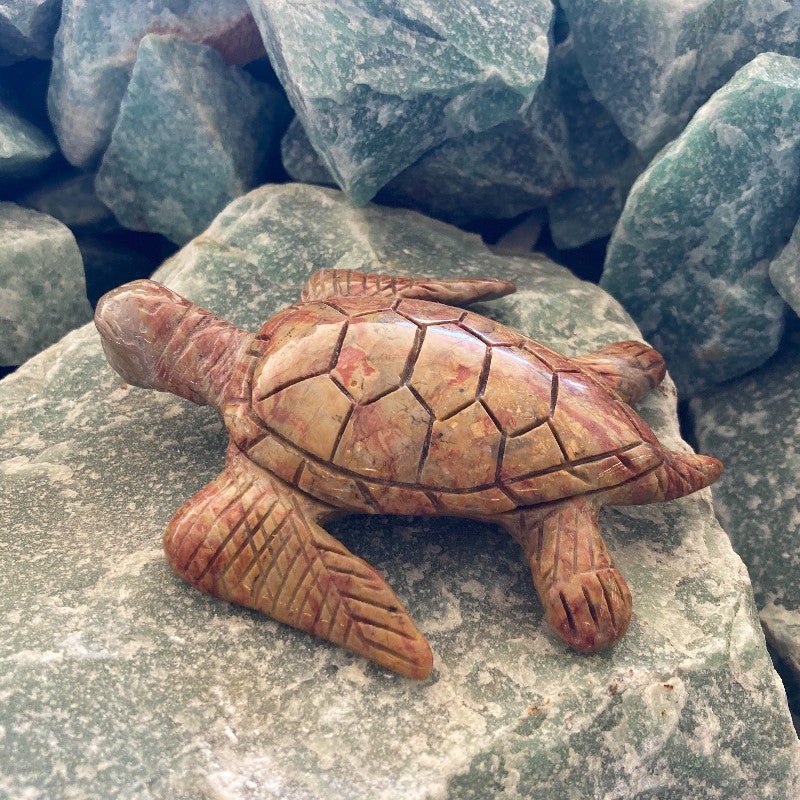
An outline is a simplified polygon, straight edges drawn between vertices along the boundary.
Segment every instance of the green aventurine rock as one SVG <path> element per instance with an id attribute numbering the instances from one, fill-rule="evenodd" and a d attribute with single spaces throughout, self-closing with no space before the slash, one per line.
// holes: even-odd
<path id="1" fill-rule="evenodd" d="M 789 55 L 800 55 L 800 4 L 792 0 L 742 0 L 678 2 L 659 0 L 559 0 L 574 38 L 583 69 L 595 97 L 608 108 L 624 133 L 643 152 L 649 155 L 678 135 L 697 109 L 741 67 L 758 54 L 769 51 Z"/>
<path id="2" fill-rule="evenodd" d="M 245 63 L 263 54 L 263 46 L 245 0 L 149 0 L 145 3 L 122 0 L 63 0 L 62 18 L 55 40 L 52 74 L 48 97 L 49 113 L 63 153 L 72 164 L 79 167 L 93 166 L 108 145 L 122 99 L 128 83 L 140 40 L 149 32 L 172 34 L 184 39 L 206 43 L 218 49 L 230 63 Z"/>
<path id="3" fill-rule="evenodd" d="M 0 689 L 6 722 L 0 752 L 2 787 L 12 796 L 98 796 L 301 800 L 538 797 L 559 800 L 589 797 L 795 800 L 800 786 L 800 749 L 755 616 L 747 574 L 714 517 L 707 492 L 667 504 L 612 510 L 603 516 L 607 537 L 635 595 L 635 619 L 625 638 L 612 652 L 589 657 L 570 652 L 548 631 L 517 546 L 489 526 L 461 520 L 354 517 L 337 524 L 336 535 L 385 573 L 432 644 L 436 660 L 430 680 L 413 683 L 270 619 L 207 597 L 172 575 L 160 551 L 161 534 L 173 510 L 220 471 L 226 438 L 216 413 L 171 396 L 124 387 L 105 362 L 97 335 L 89 326 L 71 335 L 0 384 L 0 536 Z M 493 256 L 476 237 L 406 211 L 352 207 L 340 192 L 289 183 L 262 187 L 233 202 L 204 233 L 170 261 L 155 277 L 239 324 L 253 329 L 296 295 L 309 271 L 323 265 L 439 275 L 499 275 L 519 281 L 520 291 L 483 309 L 572 354 L 638 333 L 629 318 L 608 295 L 545 259 Z M 642 403 L 642 411 L 668 446 L 680 445 L 673 388 L 669 383 Z"/>
<path id="4" fill-rule="evenodd" d="M 6 64 L 29 58 L 45 59 L 49 57 L 52 51 L 52 45 L 59 19 L 61 4 L 60 0 L 5 0 L 0 7 L 0 63 Z"/>
<path id="5" fill-rule="evenodd" d="M 258 83 L 240 68 L 228 66 L 213 48 L 172 37 L 150 34 L 143 39 L 112 137 L 97 174 L 96 191 L 122 224 L 131 229 L 158 232 L 180 245 L 200 233 L 226 204 L 261 181 L 283 131 L 288 110 L 282 95 L 271 87 Z"/>
<path id="6" fill-rule="evenodd" d="M 800 314 L 800 221 L 796 226 L 788 243 L 779 254 L 771 263 L 769 267 L 769 275 L 772 283 L 783 298 L 799 316 Z"/>
<path id="7" fill-rule="evenodd" d="M 91 319 L 91 308 L 87 300 L 82 259 L 73 235 L 63 224 L 48 216 L 9 202 L 1 202 L 0 207 L 0 366 L 17 365 L 57 340 L 70 330 Z"/>
<path id="8" fill-rule="evenodd" d="M 413 208 L 455 224 L 469 224 L 488 218 L 510 218 L 560 199 L 561 194 L 583 191 L 584 203 L 564 202 L 557 205 L 559 246 L 571 247 L 611 232 L 622 209 L 626 192 L 643 166 L 604 108 L 592 98 L 575 56 L 570 38 L 551 49 L 546 76 L 529 108 L 518 119 L 500 124 L 486 131 L 458 136 L 435 148 L 386 184 L 377 195 L 379 203 Z M 311 146 L 298 117 L 294 119 L 282 142 L 284 167 L 295 180 L 333 186 L 335 181 Z"/>
<path id="9" fill-rule="evenodd" d="M 383 186 L 428 151 L 455 136 L 478 133 L 517 116 L 530 103 L 545 74 L 553 6 L 549 0 L 522 0 L 430 3 L 425 0 L 347 0 L 333 4 L 324 0 L 297 3 L 292 0 L 248 0 L 278 75 L 314 147 L 337 182 L 358 205 L 367 202 Z"/>
<path id="10" fill-rule="evenodd" d="M 528 135 L 520 121 L 500 124 L 487 132 L 462 136 L 449 140 L 423 157 L 420 161 L 404 170 L 381 189 L 374 199 L 381 204 L 411 208 L 454 224 L 465 225 L 488 218 L 493 219 L 513 218 L 526 211 L 543 205 L 547 196 L 540 188 L 542 182 L 547 183 L 549 176 L 542 169 L 531 182 L 527 174 L 532 162 L 542 166 L 540 142 Z M 314 151 L 299 120 L 295 116 L 282 141 L 283 165 L 295 181 L 335 186 L 335 180 Z"/>
<path id="11" fill-rule="evenodd" d="M 800 468 L 800 336 L 796 336 L 776 357 L 753 373 L 698 397 L 691 404 L 697 437 L 702 449 L 724 460 L 725 473 L 713 490 L 717 513 L 749 570 L 761 619 L 769 639 L 800 681 L 800 524 L 797 477 Z"/>
<path id="12" fill-rule="evenodd" d="M 622 301 L 653 345 L 661 350 L 681 392 L 692 393 L 704 387 L 741 374 L 763 363 L 777 348 L 782 329 L 785 305 L 769 281 L 768 264 L 788 239 L 800 212 L 800 60 L 766 53 L 754 59 L 706 103 L 679 137 L 659 154 L 635 183 L 611 240 L 601 285 Z"/>
<path id="13" fill-rule="evenodd" d="M 56 146 L 50 137 L 33 124 L 21 116 L 7 104 L 0 100 L 0 181 L 7 182 L 29 177 L 39 172 L 56 153 Z"/>

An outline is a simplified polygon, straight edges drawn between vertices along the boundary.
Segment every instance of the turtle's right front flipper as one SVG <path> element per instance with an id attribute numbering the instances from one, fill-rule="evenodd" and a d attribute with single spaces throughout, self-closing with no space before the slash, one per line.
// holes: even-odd
<path id="1" fill-rule="evenodd" d="M 170 565 L 185 580 L 212 595 L 262 611 L 273 618 L 343 646 L 395 672 L 414 678 L 427 678 L 432 668 L 432 651 L 407 612 L 380 574 L 322 529 L 315 521 L 326 509 L 265 473 L 231 446 L 226 467 L 216 480 L 204 487 L 175 514 L 166 531 L 164 545 Z"/>
<path id="2" fill-rule="evenodd" d="M 498 519 L 519 543 L 530 566 L 534 583 L 544 607 L 546 619 L 551 627 L 568 645 L 581 652 L 595 652 L 614 644 L 625 632 L 631 619 L 632 607 L 631 593 L 624 578 L 615 567 L 599 528 L 599 506 L 589 499 L 579 497 L 546 507 L 522 509 Z"/>
<path id="3" fill-rule="evenodd" d="M 375 296 L 425 300 L 458 306 L 498 298 L 514 292 L 516 287 L 506 280 L 477 278 L 451 279 L 414 279 L 391 275 L 363 272 L 345 269 L 322 269 L 312 273 L 302 290 L 300 299 L 305 303 L 337 296 Z"/>

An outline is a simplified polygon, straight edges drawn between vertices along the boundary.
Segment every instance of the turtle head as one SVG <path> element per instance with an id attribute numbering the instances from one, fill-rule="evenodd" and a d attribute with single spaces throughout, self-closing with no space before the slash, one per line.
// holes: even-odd
<path id="1" fill-rule="evenodd" d="M 161 285 L 149 280 L 139 280 L 121 286 L 105 294 L 97 304 L 94 318 L 108 362 L 126 382 L 144 388 L 175 391 L 162 374 L 161 360 L 180 322 L 192 307 L 190 302 Z"/>
<path id="2" fill-rule="evenodd" d="M 209 403 L 220 410 L 230 396 L 241 396 L 246 375 L 235 369 L 240 357 L 253 337 L 161 285 L 150 280 L 138 280 L 119 287 L 104 295 L 97 305 L 94 318 L 108 362 L 125 381 L 136 386 L 170 392 L 201 405 Z"/>

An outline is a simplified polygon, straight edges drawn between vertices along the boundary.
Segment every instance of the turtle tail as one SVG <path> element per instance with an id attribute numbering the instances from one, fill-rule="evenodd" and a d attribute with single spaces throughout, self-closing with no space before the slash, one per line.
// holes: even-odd
<path id="1" fill-rule="evenodd" d="M 714 483 L 720 476 L 723 470 L 723 463 L 715 458 L 703 455 L 670 451 L 664 450 L 664 462 L 657 472 L 658 484 L 657 496 L 653 499 L 666 501 L 679 498 L 693 493 Z"/>

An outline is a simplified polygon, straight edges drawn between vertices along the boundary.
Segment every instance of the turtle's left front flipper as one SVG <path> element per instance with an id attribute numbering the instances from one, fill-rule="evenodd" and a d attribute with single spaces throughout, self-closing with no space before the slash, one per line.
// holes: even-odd
<path id="1" fill-rule="evenodd" d="M 196 587 L 215 596 L 259 610 L 280 621 L 343 646 L 395 672 L 414 678 L 427 678 L 432 668 L 432 651 L 399 600 L 376 570 L 354 555 L 316 523 L 328 509 L 273 478 L 231 446 L 225 470 L 214 481 L 202 489 L 175 514 L 166 531 L 164 545 L 170 565 L 182 577 Z"/>
<path id="2" fill-rule="evenodd" d="M 302 290 L 301 299 L 304 303 L 336 296 L 373 296 L 428 300 L 457 306 L 498 298 L 514 292 L 516 287 L 506 280 L 475 278 L 454 279 L 412 278 L 342 269 L 321 269 L 311 275 Z"/>

